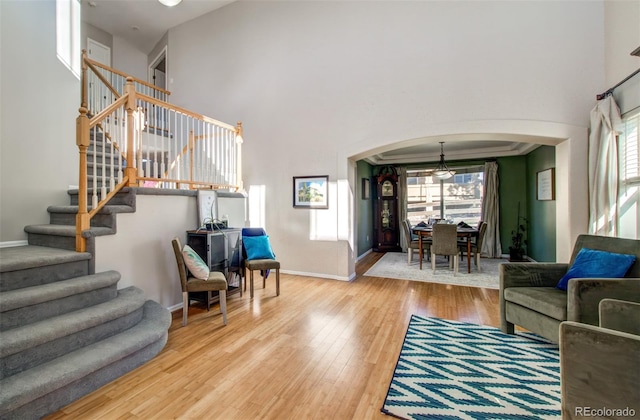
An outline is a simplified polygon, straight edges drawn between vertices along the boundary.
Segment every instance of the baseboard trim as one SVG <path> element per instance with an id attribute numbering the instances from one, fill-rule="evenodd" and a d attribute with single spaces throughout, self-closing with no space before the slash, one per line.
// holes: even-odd
<path id="1" fill-rule="evenodd" d="M 358 262 L 364 258 L 364 257 L 373 252 L 373 250 L 371 247 L 370 249 L 366 251 L 366 252 L 359 256 L 357 258 L 356 262 Z"/>
<path id="2" fill-rule="evenodd" d="M 527 260 L 525 261 L 522 262 L 537 262 L 537 261 L 526 255 L 523 257 Z M 510 256 L 509 254 L 503 254 L 502 253 L 501 258 L 509 260 Z"/>
<path id="3" fill-rule="evenodd" d="M 281 270 L 280 269 L 281 273 L 293 275 L 299 275 L 303 276 L 321 278 L 333 280 L 346 281 L 352 281 L 355 277 L 355 273 L 348 277 L 340 276 L 335 276 L 324 274 L 317 273 L 303 272 L 288 270 Z"/>
<path id="4" fill-rule="evenodd" d="M 27 246 L 28 244 L 28 240 L 20 240 L 18 241 L 12 241 L 0 242 L 0 248 L 16 247 L 21 246 Z"/>

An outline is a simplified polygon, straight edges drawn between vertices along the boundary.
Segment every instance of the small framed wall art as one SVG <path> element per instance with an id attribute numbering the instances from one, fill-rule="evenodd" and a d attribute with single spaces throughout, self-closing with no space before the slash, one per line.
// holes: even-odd
<path id="1" fill-rule="evenodd" d="M 299 177 L 293 177 L 293 208 L 299 208 L 328 209 L 328 176 L 301 176 Z"/>
<path id="2" fill-rule="evenodd" d="M 537 172 L 536 177 L 536 196 L 537 200 L 544 201 L 555 200 L 555 168 L 550 168 L 545 170 Z"/>

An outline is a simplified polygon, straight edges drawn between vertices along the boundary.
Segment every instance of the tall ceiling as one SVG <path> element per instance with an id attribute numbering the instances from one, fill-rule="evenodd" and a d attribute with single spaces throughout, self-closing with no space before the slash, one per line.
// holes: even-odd
<path id="1" fill-rule="evenodd" d="M 229 4 L 236 0 L 184 0 L 175 7 L 167 7 L 154 0 L 82 0 L 82 21 L 123 39 L 146 54 L 150 52 L 169 29 Z M 510 136 L 481 134 L 475 135 L 466 134 L 462 135 L 449 135 L 441 138 L 415 139 L 372 152 L 362 158 L 372 164 L 405 164 L 423 162 L 433 162 L 439 160 L 440 146 L 438 142 L 445 141 L 445 157 L 447 161 L 485 158 L 528 154 L 540 144 L 544 144 L 545 140 L 530 136 L 526 138 Z"/>
<path id="2" fill-rule="evenodd" d="M 169 29 L 222 7 L 235 0 L 184 0 L 176 6 L 167 7 L 155 0 L 81 0 L 82 20 L 113 35 L 124 39 L 144 53 L 149 54 L 155 45 Z"/>

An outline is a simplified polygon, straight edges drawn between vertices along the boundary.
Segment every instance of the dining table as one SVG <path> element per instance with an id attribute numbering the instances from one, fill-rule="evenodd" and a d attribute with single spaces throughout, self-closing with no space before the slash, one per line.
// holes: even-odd
<path id="1" fill-rule="evenodd" d="M 475 228 L 463 226 L 457 226 L 457 236 L 460 238 L 466 238 L 468 274 L 470 273 L 471 261 L 471 242 L 473 238 L 478 238 L 479 230 Z M 419 239 L 419 250 L 420 270 L 422 269 L 423 255 L 423 238 L 432 236 L 433 229 L 433 225 L 421 226 L 417 225 L 412 228 L 412 232 L 418 235 Z"/>

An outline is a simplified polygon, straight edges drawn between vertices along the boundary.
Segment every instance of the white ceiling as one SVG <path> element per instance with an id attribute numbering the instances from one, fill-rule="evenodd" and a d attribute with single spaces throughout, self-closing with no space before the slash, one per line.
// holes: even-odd
<path id="1" fill-rule="evenodd" d="M 233 0 L 184 0 L 175 7 L 167 7 L 161 4 L 156 0 L 82 0 L 82 20 L 115 36 L 123 38 L 146 54 L 150 53 L 153 48 L 166 32 L 171 28 L 217 9 L 235 1 Z"/>
<path id="2" fill-rule="evenodd" d="M 229 4 L 236 0 L 184 0 L 175 7 L 165 7 L 156 0 L 82 0 L 82 20 L 115 36 L 122 38 L 146 54 L 150 52 L 169 29 Z M 361 158 L 373 164 L 395 164 L 439 161 L 440 151 L 439 141 L 445 141 L 445 157 L 447 161 L 496 157 L 528 154 L 540 144 L 549 143 L 542 139 L 495 135 L 466 135 L 453 135 L 437 138 L 416 139 L 378 150 Z"/>

